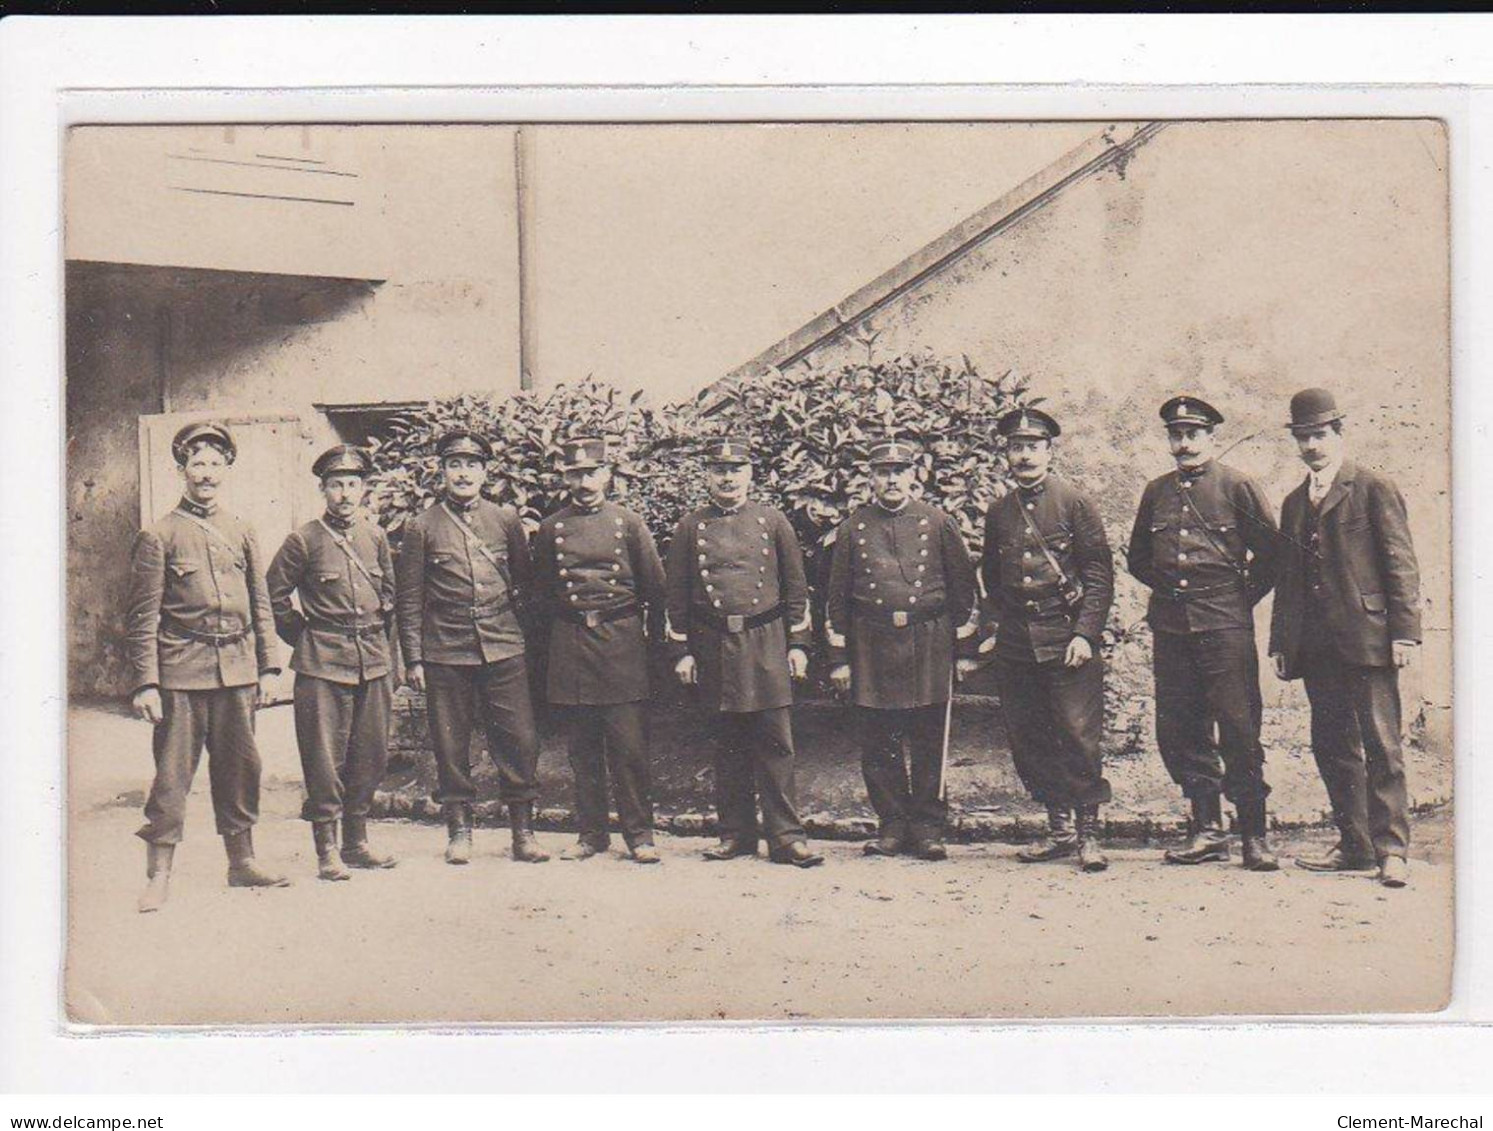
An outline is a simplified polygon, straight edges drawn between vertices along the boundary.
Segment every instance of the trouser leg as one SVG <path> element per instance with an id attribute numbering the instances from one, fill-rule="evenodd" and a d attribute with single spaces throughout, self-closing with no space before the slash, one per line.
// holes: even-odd
<path id="1" fill-rule="evenodd" d="M 1111 801 L 1111 788 L 1103 773 L 1102 745 L 1104 668 L 1102 660 L 1097 654 L 1079 668 L 1067 668 L 1060 661 L 1046 665 L 1053 724 L 1052 758 L 1056 791 L 1063 802 L 1079 808 L 1096 806 Z"/>
<path id="2" fill-rule="evenodd" d="M 590 706 L 574 706 L 565 709 L 568 729 L 568 755 L 574 778 L 576 794 L 576 816 L 579 838 L 600 848 L 608 845 L 607 770 L 604 754 L 603 708 Z"/>
<path id="3" fill-rule="evenodd" d="M 1313 651 L 1304 656 L 1302 662 L 1303 679 L 1311 711 L 1311 741 L 1314 758 L 1328 796 L 1344 853 L 1357 859 L 1368 859 L 1373 852 L 1368 813 L 1366 766 L 1356 712 L 1345 666 L 1334 654 Z"/>
<path id="4" fill-rule="evenodd" d="M 343 772 L 342 782 L 345 815 L 365 817 L 371 809 L 375 793 L 385 774 L 389 753 L 389 734 L 392 715 L 392 677 L 386 676 L 357 685 L 354 690 L 350 737 Z"/>
<path id="5" fill-rule="evenodd" d="M 790 708 L 782 707 L 752 713 L 749 717 L 751 732 L 750 747 L 757 794 L 761 804 L 763 829 L 770 847 L 777 848 L 805 839 L 805 833 L 796 810 L 795 761 Z"/>
<path id="6" fill-rule="evenodd" d="M 733 839 L 755 844 L 760 839 L 753 784 L 751 715 L 722 711 L 711 720 L 714 737 L 714 787 L 717 815 L 718 834 L 722 840 Z"/>
<path id="7" fill-rule="evenodd" d="M 343 780 L 347 750 L 352 729 L 355 688 L 298 673 L 294 680 L 293 701 L 294 723 L 306 795 L 302 808 L 302 818 L 313 823 L 335 821 L 342 817 L 345 798 Z"/>
<path id="8" fill-rule="evenodd" d="M 1205 798 L 1219 794 L 1223 783 L 1223 770 L 1212 732 L 1212 719 L 1193 634 L 1153 633 L 1153 669 L 1155 680 L 1156 726 L 1158 746 L 1167 772 L 1189 798 Z"/>
<path id="9" fill-rule="evenodd" d="M 200 759 L 207 732 L 209 711 L 208 691 L 185 691 L 160 689 L 164 719 L 153 728 L 152 739 L 155 773 L 144 811 L 146 822 L 136 834 L 151 844 L 174 845 L 182 839 L 187 796 Z"/>
<path id="10" fill-rule="evenodd" d="M 470 747 L 476 708 L 476 683 L 479 672 L 478 667 L 425 663 L 427 717 L 437 770 L 437 787 L 434 799 L 440 804 L 471 803 L 477 794 L 471 775 Z"/>
<path id="11" fill-rule="evenodd" d="M 901 711 L 860 707 L 854 709 L 861 750 L 861 764 L 869 800 L 878 818 L 882 835 L 905 835 L 911 809 L 911 797 L 902 751 Z"/>
<path id="12" fill-rule="evenodd" d="M 1041 665 L 998 657 L 995 668 L 1001 708 L 1014 765 L 1019 778 L 1034 800 L 1045 805 L 1072 805 L 1059 799 L 1052 773 L 1050 713 L 1046 684 L 1041 677 Z"/>
<path id="13" fill-rule="evenodd" d="M 630 847 L 653 842 L 653 815 L 651 797 L 651 775 L 649 762 L 647 702 L 641 700 L 598 708 L 604 733 L 605 762 L 609 772 L 619 820 L 625 840 Z"/>
<path id="14" fill-rule="evenodd" d="M 910 767 L 909 806 L 909 827 L 914 840 L 936 839 L 942 836 L 948 808 L 944 792 L 944 762 L 943 741 L 948 704 L 935 704 L 907 709 L 903 725 L 907 738 Z"/>
<path id="15" fill-rule="evenodd" d="M 1204 633 L 1197 652 L 1207 689 L 1207 707 L 1218 725 L 1219 747 L 1224 763 L 1224 795 L 1237 805 L 1247 805 L 1268 795 L 1269 789 L 1263 774 L 1264 754 L 1260 739 L 1263 706 L 1260 686 L 1258 654 L 1252 630 L 1230 629 Z"/>
<path id="16" fill-rule="evenodd" d="M 1409 838 L 1407 790 L 1401 742 L 1401 707 L 1397 670 L 1392 667 L 1354 667 L 1349 674 L 1353 682 L 1354 702 L 1366 758 L 1368 824 L 1377 858 L 1406 856 Z"/>
<path id="17" fill-rule="evenodd" d="M 211 693 L 206 739 L 212 800 L 218 834 L 228 836 L 248 831 L 258 820 L 261 766 L 254 733 L 256 686 L 218 689 Z"/>
<path id="18" fill-rule="evenodd" d="M 525 656 L 519 656 L 483 665 L 479 675 L 482 706 L 490 756 L 498 770 L 500 798 L 509 806 L 533 803 L 538 794 L 537 768 L 539 751 L 530 684 Z"/>

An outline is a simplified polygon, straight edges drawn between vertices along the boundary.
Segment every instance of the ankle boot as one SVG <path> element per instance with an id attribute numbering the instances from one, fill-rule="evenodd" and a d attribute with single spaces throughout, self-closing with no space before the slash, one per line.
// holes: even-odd
<path id="1" fill-rule="evenodd" d="M 1220 798 L 1216 792 L 1205 796 L 1192 798 L 1192 837 L 1187 848 L 1169 850 L 1164 853 L 1165 862 L 1174 864 L 1192 865 L 1216 861 L 1229 861 L 1230 853 L 1227 835 L 1223 829 Z"/>
<path id="2" fill-rule="evenodd" d="M 327 881 L 345 881 L 350 879 L 350 873 L 346 870 L 338 850 L 336 821 L 319 821 L 312 824 L 313 839 L 318 863 L 318 878 Z"/>
<path id="3" fill-rule="evenodd" d="M 229 862 L 228 881 L 229 887 L 287 887 L 291 883 L 286 877 L 265 871 L 256 865 L 251 828 L 240 832 L 225 835 L 223 839 Z"/>
<path id="4" fill-rule="evenodd" d="M 167 901 L 169 881 L 174 855 L 175 845 L 147 843 L 147 873 L 148 883 L 138 900 L 137 908 L 140 913 L 156 912 Z"/>
<path id="5" fill-rule="evenodd" d="M 1076 837 L 1078 844 L 1077 850 L 1079 867 L 1085 872 L 1098 872 L 1107 869 L 1108 861 L 1101 847 L 1099 837 L 1099 806 L 1094 804 L 1080 806 L 1078 810 Z"/>
<path id="6" fill-rule="evenodd" d="M 1243 866 L 1248 870 L 1266 872 L 1279 870 L 1278 858 L 1269 843 L 1267 835 L 1268 825 L 1265 799 L 1262 797 L 1237 805 L 1242 841 Z"/>
<path id="7" fill-rule="evenodd" d="M 532 831 L 532 803 L 523 802 L 510 805 L 509 809 L 512 834 L 512 854 L 515 861 L 530 863 L 540 863 L 550 860 L 549 854 L 541 849 Z"/>
<path id="8" fill-rule="evenodd" d="M 448 835 L 448 843 L 445 853 L 445 862 L 454 865 L 466 865 L 470 860 L 472 845 L 472 811 L 469 805 L 459 802 L 444 804 L 443 809 Z"/>
<path id="9" fill-rule="evenodd" d="M 342 855 L 344 863 L 350 867 L 370 869 L 383 869 L 395 867 L 398 859 L 390 855 L 375 853 L 369 846 L 367 836 L 367 820 L 365 816 L 344 815 L 343 822 Z"/>
<path id="10" fill-rule="evenodd" d="M 1078 842 L 1073 827 L 1071 810 L 1065 806 L 1047 805 L 1047 813 L 1049 830 L 1046 838 L 1037 844 L 1021 849 L 1017 854 L 1018 860 L 1025 863 L 1044 862 L 1065 858 L 1078 851 Z"/>

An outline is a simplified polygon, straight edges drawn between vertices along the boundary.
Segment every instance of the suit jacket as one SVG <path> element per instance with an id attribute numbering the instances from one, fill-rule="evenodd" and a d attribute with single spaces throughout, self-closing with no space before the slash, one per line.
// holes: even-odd
<path id="1" fill-rule="evenodd" d="M 278 670 L 272 618 L 257 541 L 250 527 L 239 518 L 217 511 L 207 515 L 184 498 L 173 511 L 137 536 L 132 552 L 126 648 L 131 677 L 131 693 L 152 685 L 171 690 L 198 690 L 253 685 L 262 674 Z M 220 643 L 194 638 L 191 633 L 240 635 L 237 640 Z"/>
<path id="2" fill-rule="evenodd" d="M 955 519 L 932 505 L 916 498 L 894 513 L 874 503 L 858 508 L 838 527 L 835 537 L 826 607 L 826 628 L 832 663 L 849 662 L 852 673 L 852 701 L 861 707 L 906 708 L 944 703 L 949 699 L 956 640 L 972 639 L 978 627 L 975 568 Z"/>
<path id="3" fill-rule="evenodd" d="M 1154 631 L 1181 634 L 1231 628 L 1253 630 L 1252 609 L 1275 585 L 1279 538 L 1273 512 L 1262 490 L 1248 476 L 1215 460 L 1201 470 L 1184 475 L 1177 470 L 1152 480 L 1143 491 L 1128 549 L 1129 572 L 1152 590 L 1146 618 Z"/>
<path id="4" fill-rule="evenodd" d="M 533 575 L 528 542 L 518 512 L 480 497 L 468 508 L 460 508 L 443 499 L 406 522 L 396 563 L 397 583 L 396 605 L 400 639 L 406 664 L 431 663 L 471 666 L 523 656 L 526 648 L 522 619 Z"/>
<path id="5" fill-rule="evenodd" d="M 786 516 L 774 508 L 751 500 L 731 513 L 710 504 L 687 514 L 675 529 L 668 556 L 666 637 L 673 656 L 694 655 L 698 666 L 700 702 L 713 710 L 742 713 L 791 706 L 793 698 L 787 655 L 789 646 L 806 648 L 812 639 L 807 580 L 799 541 Z M 758 616 L 780 607 L 783 615 L 769 622 L 734 632 L 717 624 L 717 618 Z"/>
<path id="6" fill-rule="evenodd" d="M 383 529 L 365 520 L 354 521 L 348 529 L 339 531 L 316 519 L 291 532 L 271 563 L 266 581 L 277 632 L 293 649 L 290 669 L 305 675 L 350 685 L 383 677 L 392 670 L 390 632 L 393 626 L 394 576 L 388 541 Z M 355 627 L 372 630 L 353 635 L 338 629 Z M 299 597 L 300 609 L 291 602 L 293 594 Z"/>
<path id="7" fill-rule="evenodd" d="M 1421 640 L 1419 573 L 1402 496 L 1388 477 L 1345 460 L 1320 506 L 1317 547 L 1321 591 L 1318 599 L 1327 623 L 1309 626 L 1330 636 L 1332 649 L 1347 663 L 1365 666 L 1386 666 L 1392 664 L 1392 640 Z M 1309 496 L 1306 481 L 1285 498 L 1281 529 L 1287 537 L 1284 568 L 1273 608 L 1269 651 L 1286 656 L 1287 678 L 1297 678 L 1309 608 L 1307 591 Z"/>
<path id="8" fill-rule="evenodd" d="M 533 543 L 536 620 L 548 625 L 547 692 L 550 703 L 566 705 L 606 705 L 640 700 L 649 697 L 648 628 L 657 635 L 663 620 L 665 572 L 652 536 L 640 515 L 608 500 L 593 512 L 570 505 L 542 521 Z M 574 622 L 567 614 L 604 611 L 632 604 L 639 606 L 638 615 L 589 625 Z"/>
<path id="9" fill-rule="evenodd" d="M 986 515 L 981 577 L 999 618 L 995 646 L 998 654 L 1018 661 L 1043 662 L 1062 659 L 1073 635 L 1084 636 L 1098 652 L 1113 596 L 1113 565 L 1110 547 L 1095 504 L 1063 478 L 1050 474 L 1033 490 L 1017 487 L 992 504 Z M 1063 585 L 1022 516 L 1029 514 L 1051 553 L 1070 581 L 1083 584 L 1083 597 L 1076 609 L 1067 608 L 1060 595 Z"/>

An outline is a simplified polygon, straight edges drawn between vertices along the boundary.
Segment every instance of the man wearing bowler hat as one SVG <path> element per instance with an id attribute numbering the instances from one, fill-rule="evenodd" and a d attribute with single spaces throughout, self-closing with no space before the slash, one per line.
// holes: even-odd
<path id="1" fill-rule="evenodd" d="M 947 811 L 943 777 L 944 748 L 953 684 L 956 640 L 973 641 L 978 626 L 975 569 L 954 518 L 913 495 L 919 450 L 907 440 L 889 439 L 873 443 L 868 452 L 874 501 L 853 511 L 835 533 L 826 611 L 826 631 L 833 667 L 830 679 L 836 690 L 851 697 L 861 746 L 863 775 L 879 824 L 879 837 L 866 845 L 867 854 L 889 856 L 906 851 L 929 861 L 946 859 L 943 832 Z M 910 770 L 902 755 L 906 744 Z"/>
<path id="2" fill-rule="evenodd" d="M 791 713 L 793 681 L 806 678 L 811 627 L 807 581 L 799 543 L 786 515 L 749 497 L 752 468 L 748 441 L 728 437 L 707 441 L 704 454 L 710 503 L 687 514 L 675 528 L 668 554 L 666 636 L 679 681 L 696 689 L 713 738 L 715 790 L 719 843 L 703 854 L 714 861 L 756 855 L 760 836 L 766 835 L 771 862 L 802 867 L 821 865 L 824 858 L 810 851 L 796 808 Z"/>
<path id="3" fill-rule="evenodd" d="M 525 650 L 524 620 L 533 572 L 527 538 L 517 511 L 482 498 L 494 452 L 487 438 L 469 430 L 457 428 L 437 440 L 442 486 L 441 499 L 405 523 L 397 563 L 397 620 L 409 684 L 424 693 L 438 776 L 436 798 L 442 807 L 448 834 L 446 862 L 460 866 L 470 861 L 475 787 L 471 774 L 470 741 L 478 715 L 484 722 L 489 754 L 499 770 L 499 793 L 510 815 L 513 859 L 534 864 L 548 859 L 532 832 L 533 807 L 538 791 L 538 743 Z"/>
<path id="4" fill-rule="evenodd" d="M 1340 841 L 1324 855 L 1297 859 L 1298 865 L 1319 873 L 1378 869 L 1383 885 L 1402 888 L 1407 881 L 1406 855 L 1409 831 L 1402 748 L 1398 670 L 1410 663 L 1421 637 L 1419 575 L 1403 497 L 1388 477 L 1345 458 L 1344 418 L 1331 392 L 1317 388 L 1300 391 L 1290 400 L 1290 428 L 1309 475 L 1284 501 L 1281 526 L 1288 542 L 1273 612 L 1269 650 L 1280 679 L 1303 679 L 1311 708 L 1312 750 L 1330 799 Z"/>
<path id="5" fill-rule="evenodd" d="M 1191 803 L 1190 845 L 1164 854 L 1168 863 L 1190 865 L 1230 859 L 1230 849 L 1220 807 L 1220 792 L 1236 805 L 1246 869 L 1273 872 L 1279 865 L 1268 843 L 1263 749 L 1260 742 L 1262 705 L 1252 608 L 1275 586 L 1279 536 L 1269 503 L 1255 481 L 1214 458 L 1220 411 L 1198 397 L 1180 396 L 1167 400 L 1160 411 L 1177 469 L 1150 482 L 1143 492 L 1128 548 L 1129 571 L 1151 590 L 1147 616 L 1153 635 L 1157 738 L 1164 764 Z"/>
<path id="6" fill-rule="evenodd" d="M 251 831 L 258 818 L 261 764 L 254 736 L 254 710 L 269 700 L 268 678 L 278 672 L 271 613 L 257 542 L 250 526 L 221 509 L 217 495 L 238 453 L 228 428 L 207 422 L 183 427 L 172 440 L 172 451 L 183 478 L 184 494 L 173 510 L 138 535 L 132 553 L 126 642 L 135 714 L 153 725 L 155 776 L 145 807 L 146 824 L 137 833 L 146 843 L 148 884 L 137 905 L 141 912 L 156 912 L 166 900 L 176 845 L 182 840 L 187 795 L 205 745 L 215 820 L 229 858 L 228 883 L 234 887 L 280 887 L 289 881 L 256 865 Z"/>
<path id="7" fill-rule="evenodd" d="M 352 445 L 338 445 L 322 453 L 312 465 L 326 505 L 323 514 L 289 534 L 270 565 L 266 582 L 277 632 L 293 649 L 295 727 L 307 796 L 301 815 L 311 823 L 320 879 L 335 881 L 349 880 L 348 868 L 387 868 L 396 865 L 393 857 L 376 853 L 368 843 L 367 816 L 387 764 L 392 695 L 391 637 L 394 607 L 394 574 L 385 531 L 359 514 L 372 464 L 367 452 Z"/>
<path id="8" fill-rule="evenodd" d="M 610 776 L 623 837 L 633 860 L 647 865 L 660 862 L 654 843 L 648 752 L 649 628 L 661 631 L 665 598 L 664 569 L 652 537 L 640 515 L 606 498 L 612 474 L 604 438 L 575 438 L 562 443 L 558 463 L 569 493 L 569 504 L 542 522 L 534 540 L 536 613 L 548 636 L 546 697 L 566 715 L 570 764 L 575 778 L 578 842 L 561 857 L 580 861 L 608 850 L 608 780 Z"/>
<path id="9" fill-rule="evenodd" d="M 997 610 L 998 626 L 994 647 L 1001 705 L 1018 774 L 1034 799 L 1046 806 L 1049 828 L 1047 841 L 1017 853 L 1022 863 L 1046 862 L 1075 856 L 1082 871 L 1102 871 L 1108 866 L 1099 842 L 1099 808 L 1112 797 L 1102 769 L 1103 685 L 1102 633 L 1113 597 L 1113 559 L 1096 503 L 1050 469 L 1052 442 L 1061 430 L 1053 416 L 1034 408 L 1018 408 L 1001 416 L 996 432 L 1007 441 L 1007 461 L 1017 485 L 991 505 L 986 515 L 980 577 Z"/>

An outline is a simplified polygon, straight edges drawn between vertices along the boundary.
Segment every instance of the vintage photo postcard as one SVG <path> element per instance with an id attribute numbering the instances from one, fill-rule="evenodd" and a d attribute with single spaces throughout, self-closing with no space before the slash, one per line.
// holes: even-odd
<path id="1" fill-rule="evenodd" d="M 67 788 L 66 1019 L 81 1026 L 283 1026 L 1303 1016 L 1437 1012 L 1449 1002 L 1454 959 L 1448 130 L 1434 118 L 1134 121 L 72 126 L 65 143 Z"/>

